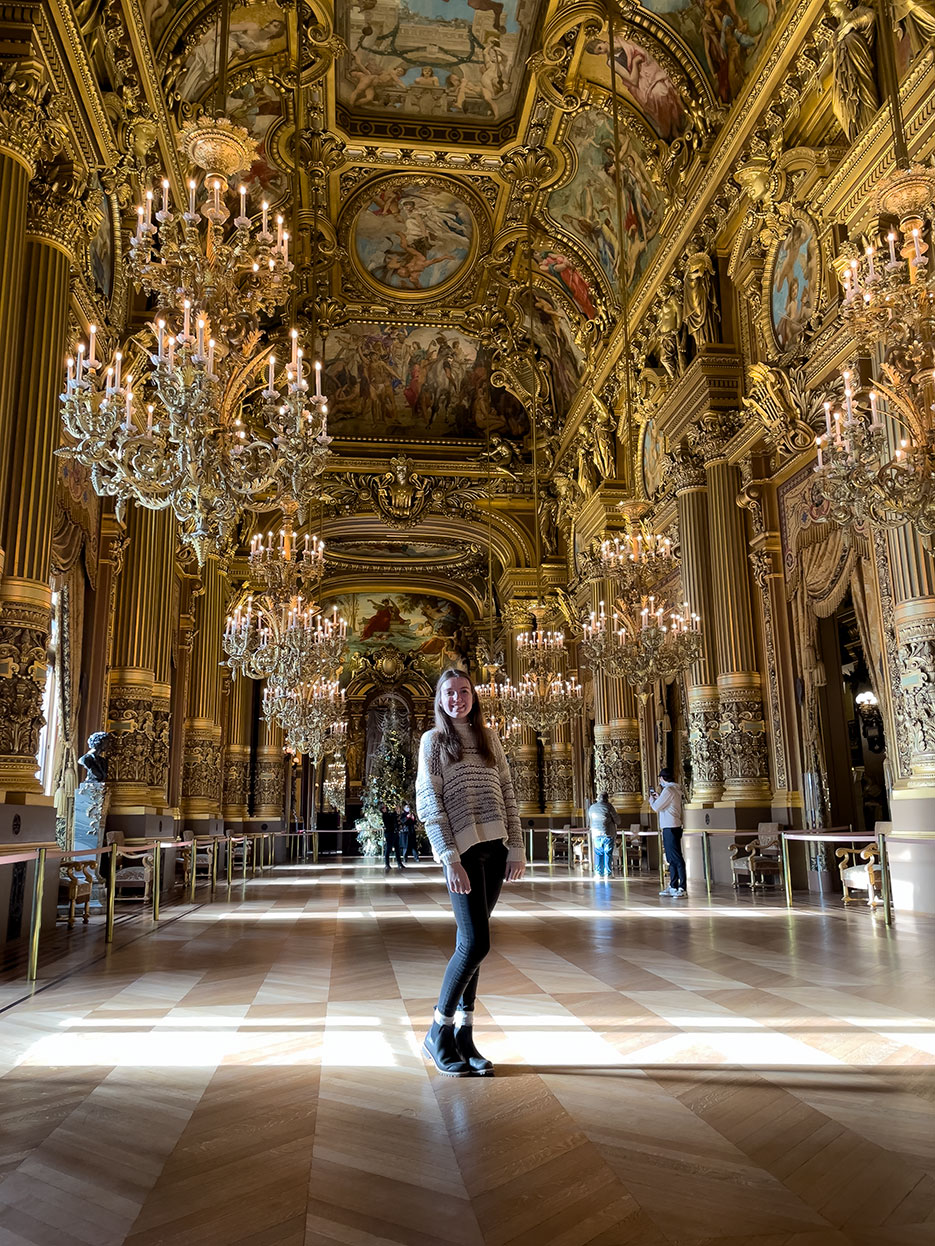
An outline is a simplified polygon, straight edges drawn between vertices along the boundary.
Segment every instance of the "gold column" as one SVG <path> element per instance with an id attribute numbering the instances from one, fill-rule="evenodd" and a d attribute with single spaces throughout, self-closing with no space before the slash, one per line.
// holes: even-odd
<path id="1" fill-rule="evenodd" d="M 255 684 L 253 680 L 240 676 L 234 676 L 231 687 L 227 739 L 224 755 L 223 790 L 222 812 L 226 826 L 240 826 L 248 814 L 248 801 L 251 742 Z"/>
<path id="2" fill-rule="evenodd" d="M 889 553 L 895 606 L 894 615 L 897 634 L 899 679 L 896 712 L 902 719 L 908 734 L 910 778 L 908 786 L 912 788 L 935 788 L 935 571 L 931 555 L 923 547 L 913 528 L 907 525 L 888 534 Z"/>
<path id="3" fill-rule="evenodd" d="M 174 514 L 167 510 L 156 513 L 156 593 L 153 626 L 155 631 L 153 702 L 154 733 L 151 754 L 151 803 L 164 812 L 170 804 L 168 790 L 172 687 L 172 649 L 178 630 L 179 596 L 176 581 L 175 552 L 177 537 L 177 524 Z"/>
<path id="4" fill-rule="evenodd" d="M 24 413 L 23 407 L 17 414 L 16 395 L 19 386 L 19 354 L 25 273 L 27 206 L 30 182 L 47 135 L 47 102 L 49 94 L 40 62 L 27 55 L 10 68 L 0 84 L 0 275 L 0 445 L 6 450 L 12 443 L 16 426 Z M 25 25 L 19 32 L 6 28 L 5 35 L 12 39 L 18 32 L 25 49 L 32 45 L 32 29 Z M 5 508 L 8 472 L 4 472 L 0 485 L 0 514 Z M 5 569 L 0 555 L 0 571 Z M 24 18 L 28 22 L 28 11 L 24 11 Z"/>
<path id="5" fill-rule="evenodd" d="M 4 441 L 2 533 L 4 576 L 0 590 L 3 659 L 0 663 L 0 786 L 15 800 L 41 793 L 35 772 L 46 672 L 45 653 L 50 624 L 50 563 L 57 462 L 53 454 L 60 437 L 59 402 L 70 296 L 71 257 L 82 236 L 83 216 L 70 171 L 57 169 L 54 182 L 34 182 L 27 206 L 25 244 L 22 267 L 22 301 L 15 339 L 17 352 L 0 401 L 6 402 L 12 377 L 12 407 L 8 406 Z M 17 181 L 16 161 L 8 162 L 7 172 Z"/>
<path id="6" fill-rule="evenodd" d="M 108 699 L 108 730 L 112 735 L 108 756 L 108 780 L 111 793 L 110 816 L 119 815 L 121 824 L 117 829 L 127 829 L 123 820 L 132 815 L 143 816 L 151 806 L 153 746 L 156 732 L 153 705 L 156 658 L 156 629 L 153 622 L 163 603 L 158 599 L 159 582 L 157 549 L 160 517 L 153 511 L 131 504 L 127 515 L 124 566 L 118 585 L 113 644 L 113 665 L 110 672 Z"/>
<path id="7" fill-rule="evenodd" d="M 571 728 L 570 723 L 562 723 L 552 729 L 545 757 L 547 813 L 554 818 L 568 818 L 573 812 L 573 778 Z"/>
<path id="8" fill-rule="evenodd" d="M 703 462 L 692 450 L 682 447 L 670 456 L 677 502 L 681 563 L 682 593 L 691 610 L 701 617 L 702 652 L 700 660 L 690 668 L 687 677 L 688 728 L 692 773 L 692 806 L 702 806 L 719 800 L 723 791 L 720 740 L 720 705 L 715 654 L 715 615 L 712 589 L 711 558 L 706 480 Z"/>
<path id="9" fill-rule="evenodd" d="M 283 730 L 277 724 L 264 719 L 260 731 L 260 743 L 257 750 L 254 809 L 253 818 L 267 821 L 280 821 L 283 816 L 284 790 L 284 764 L 285 760 Z M 311 811 L 306 811 L 307 819 Z"/>
<path id="10" fill-rule="evenodd" d="M 538 746 L 535 732 L 523 728 L 521 742 L 511 761 L 511 771 L 519 815 L 523 820 L 540 815 L 540 797 L 538 763 Z M 508 651 L 506 655 L 507 673 L 514 685 L 522 681 L 523 671 L 516 644 L 517 637 L 529 627 L 529 603 L 521 600 L 509 601 L 504 610 L 504 618 L 508 631 Z"/>
<path id="11" fill-rule="evenodd" d="M 642 806 L 641 757 L 638 715 L 635 694 L 625 680 L 611 678 L 599 671 L 594 672 L 595 720 L 594 771 L 594 794 L 596 799 L 606 792 L 619 812 L 639 815 Z M 594 588 L 592 607 L 597 610 L 602 599 L 606 603 L 613 601 L 612 583 L 606 582 Z"/>
<path id="12" fill-rule="evenodd" d="M 761 679 L 757 666 L 743 515 L 736 502 L 740 487 L 739 473 L 722 452 L 726 433 L 720 417 L 712 416 L 703 423 L 705 469 L 708 486 L 709 521 L 713 619 L 718 669 L 717 685 L 719 698 L 721 763 L 723 778 L 723 802 L 737 805 L 768 805 L 771 798 Z"/>
<path id="13" fill-rule="evenodd" d="M 191 824 L 215 821 L 220 817 L 221 795 L 221 685 L 222 635 L 227 589 L 218 558 L 212 555 L 206 559 L 202 574 L 203 591 L 196 604 L 196 630 L 191 659 L 187 718 L 185 723 L 181 810 L 187 829 L 206 830 Z"/>

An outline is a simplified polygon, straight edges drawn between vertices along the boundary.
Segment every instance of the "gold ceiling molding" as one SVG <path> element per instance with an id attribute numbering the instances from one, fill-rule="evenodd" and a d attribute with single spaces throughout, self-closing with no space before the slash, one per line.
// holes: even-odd
<path id="1" fill-rule="evenodd" d="M 386 527 L 373 512 L 362 512 L 352 515 L 325 514 L 321 534 L 326 542 L 326 552 L 331 542 L 344 542 L 394 539 L 414 542 L 479 545 L 486 550 L 489 536 L 495 560 L 502 566 L 534 566 L 535 554 L 533 538 L 528 528 L 516 518 L 515 507 L 495 504 L 490 508 L 480 507 L 473 517 L 459 517 L 455 520 L 444 516 L 429 514 L 419 523 L 401 532 L 388 533 Z"/>

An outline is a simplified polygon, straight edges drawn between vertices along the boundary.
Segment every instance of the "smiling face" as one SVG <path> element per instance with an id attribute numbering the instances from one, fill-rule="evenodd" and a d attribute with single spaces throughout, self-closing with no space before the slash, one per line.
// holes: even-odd
<path id="1" fill-rule="evenodd" d="M 440 699 L 442 708 L 449 717 L 456 720 L 466 720 L 471 710 L 473 703 L 473 698 L 470 681 L 463 677 L 452 677 L 443 683 Z"/>

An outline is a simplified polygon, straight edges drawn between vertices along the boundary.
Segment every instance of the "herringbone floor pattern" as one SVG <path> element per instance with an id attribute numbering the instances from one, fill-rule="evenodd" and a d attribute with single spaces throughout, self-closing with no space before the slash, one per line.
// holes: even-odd
<path id="1" fill-rule="evenodd" d="M 428 1068 L 419 1050 L 454 932 L 439 871 L 427 865 L 385 878 L 381 868 L 353 863 L 281 867 L 194 907 L 171 907 L 155 933 L 144 918 L 123 924 L 114 950 L 105 957 L 96 931 L 76 931 L 45 963 L 38 991 L 28 994 L 12 973 L 0 980 L 0 1246 L 214 1246 L 728 1246 L 930 1246 L 935 1243 L 935 963 L 931 954 L 934 923 L 902 917 L 892 932 L 865 909 L 785 911 L 778 898 L 728 894 L 660 902 L 653 880 L 605 883 L 541 866 L 500 901 L 492 953 L 482 972 L 477 1040 L 498 1065 L 496 1079 L 445 1080 Z"/>

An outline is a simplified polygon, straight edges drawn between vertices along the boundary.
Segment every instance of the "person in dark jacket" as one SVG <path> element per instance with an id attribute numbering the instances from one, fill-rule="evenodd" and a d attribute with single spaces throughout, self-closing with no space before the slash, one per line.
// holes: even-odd
<path id="1" fill-rule="evenodd" d="M 408 859 L 411 850 L 415 863 L 419 862 L 417 839 L 416 818 L 407 802 L 402 807 L 399 817 L 401 850 L 404 864 Z"/>
<path id="2" fill-rule="evenodd" d="M 393 852 L 399 869 L 405 868 L 400 849 L 399 822 L 397 811 L 385 805 L 381 805 L 380 809 L 384 827 L 384 849 L 385 871 L 388 872 L 390 868 L 390 853 Z"/>

